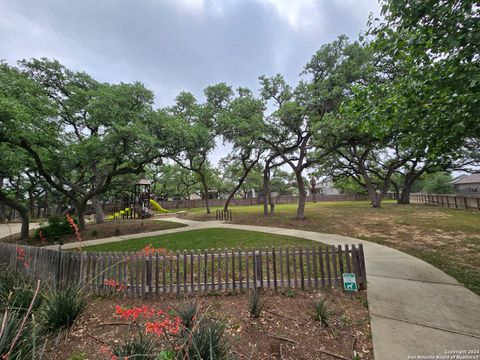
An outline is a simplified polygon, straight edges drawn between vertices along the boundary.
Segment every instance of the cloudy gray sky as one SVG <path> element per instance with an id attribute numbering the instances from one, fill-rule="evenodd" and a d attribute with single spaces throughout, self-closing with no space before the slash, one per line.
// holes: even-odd
<path id="1" fill-rule="evenodd" d="M 68 67 L 88 72 L 100 81 L 117 82 L 141 81 L 155 93 L 157 106 L 169 105 L 180 91 L 190 91 L 200 97 L 205 86 L 220 82 L 227 82 L 235 87 L 244 86 L 258 90 L 257 76 L 283 73 L 290 83 L 295 83 L 303 66 L 320 46 L 335 39 L 340 34 L 346 34 L 351 38 L 356 38 L 361 30 L 365 29 L 369 13 L 379 13 L 377 0 L 112 0 L 0 0 L 0 57 L 13 64 L 18 59 L 36 57 L 55 58 Z M 222 149 L 217 149 L 214 159 L 221 156 Z"/>

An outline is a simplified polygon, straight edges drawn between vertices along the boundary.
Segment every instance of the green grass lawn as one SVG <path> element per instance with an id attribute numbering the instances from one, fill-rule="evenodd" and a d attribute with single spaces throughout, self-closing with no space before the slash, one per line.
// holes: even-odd
<path id="1" fill-rule="evenodd" d="M 142 249 L 149 244 L 156 248 L 165 248 L 171 251 L 184 250 L 209 249 L 238 249 L 255 248 L 277 246 L 299 246 L 314 245 L 319 243 L 308 240 L 289 236 L 249 231 L 230 229 L 211 228 L 207 229 L 194 230 L 151 237 L 142 238 L 85 247 L 83 250 L 93 252 L 104 252 L 137 251 Z"/>
<path id="2" fill-rule="evenodd" d="M 234 223 L 243 224 L 291 228 L 344 235 L 379 243 L 400 250 L 417 257 L 435 266 L 455 278 L 471 290 L 480 295 L 480 212 L 444 208 L 421 205 L 399 205 L 391 200 L 384 202 L 381 209 L 373 209 L 367 201 L 348 201 L 307 203 L 304 220 L 295 220 L 296 204 L 283 204 L 275 206 L 275 216 L 263 217 L 263 206 L 231 206 Z M 212 219 L 216 208 L 212 208 L 213 215 L 206 217 L 204 208 L 188 210 L 190 219 Z"/>

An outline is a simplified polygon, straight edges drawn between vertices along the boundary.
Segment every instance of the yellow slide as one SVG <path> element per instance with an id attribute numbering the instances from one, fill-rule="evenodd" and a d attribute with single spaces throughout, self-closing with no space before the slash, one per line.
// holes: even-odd
<path id="1" fill-rule="evenodd" d="M 151 199 L 150 198 L 150 202 L 154 209 L 158 212 L 164 213 L 168 213 L 169 211 L 160 206 L 155 200 Z"/>

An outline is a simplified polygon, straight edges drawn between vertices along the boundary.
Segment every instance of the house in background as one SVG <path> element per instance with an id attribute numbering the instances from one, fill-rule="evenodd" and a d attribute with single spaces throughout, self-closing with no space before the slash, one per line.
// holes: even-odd
<path id="1" fill-rule="evenodd" d="M 328 177 L 317 181 L 315 187 L 315 194 L 318 195 L 339 195 L 343 193 L 339 190 L 340 189 L 335 188 L 334 184 L 333 179 L 332 179 Z M 308 188 L 307 195 L 310 195 L 312 192 L 310 186 Z"/>
<path id="2" fill-rule="evenodd" d="M 454 187 L 456 193 L 480 193 L 480 174 L 473 174 L 469 175 L 462 175 L 455 178 L 451 183 Z"/>

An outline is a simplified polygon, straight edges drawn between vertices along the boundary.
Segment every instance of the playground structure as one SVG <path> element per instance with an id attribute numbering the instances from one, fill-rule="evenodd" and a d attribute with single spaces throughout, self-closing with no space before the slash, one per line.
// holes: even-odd
<path id="1" fill-rule="evenodd" d="M 134 186 L 133 195 L 129 195 L 126 199 L 124 208 L 119 211 L 115 211 L 112 215 L 108 216 L 108 220 L 114 220 L 120 218 L 131 218 L 129 219 L 138 218 L 146 218 L 154 216 L 157 213 L 168 213 L 169 211 L 163 208 L 152 198 L 151 187 L 151 181 L 147 179 L 140 179 Z"/>

